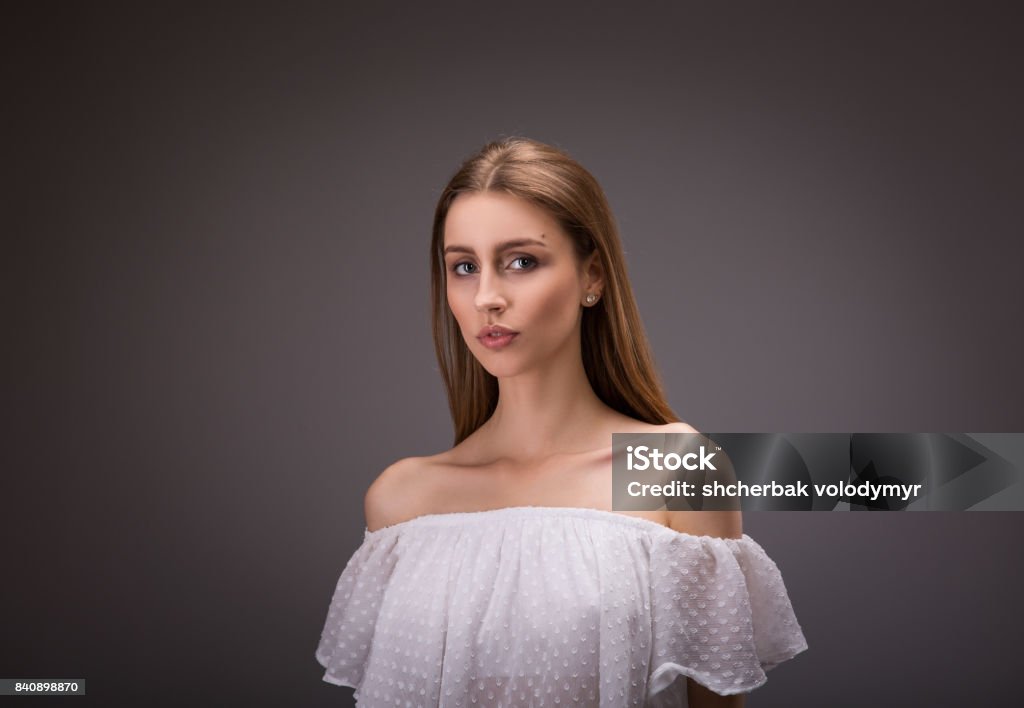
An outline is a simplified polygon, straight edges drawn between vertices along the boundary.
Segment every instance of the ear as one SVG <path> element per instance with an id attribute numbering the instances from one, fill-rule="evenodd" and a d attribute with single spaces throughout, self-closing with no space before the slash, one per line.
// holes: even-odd
<path id="1" fill-rule="evenodd" d="M 581 270 L 582 271 L 584 291 L 601 295 L 605 284 L 604 271 L 598 251 L 595 249 L 583 262 Z"/>

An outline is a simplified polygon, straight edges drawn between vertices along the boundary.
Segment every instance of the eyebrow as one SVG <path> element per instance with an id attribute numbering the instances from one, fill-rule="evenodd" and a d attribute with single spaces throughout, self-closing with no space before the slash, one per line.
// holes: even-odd
<path id="1" fill-rule="evenodd" d="M 530 245 L 538 245 L 547 248 L 547 244 L 541 241 L 534 239 L 525 238 L 523 239 L 516 239 L 503 242 L 497 245 L 497 251 L 502 252 L 514 248 Z M 465 246 L 455 245 L 449 245 L 444 250 L 444 254 L 457 252 L 473 254 L 473 249 Z"/>

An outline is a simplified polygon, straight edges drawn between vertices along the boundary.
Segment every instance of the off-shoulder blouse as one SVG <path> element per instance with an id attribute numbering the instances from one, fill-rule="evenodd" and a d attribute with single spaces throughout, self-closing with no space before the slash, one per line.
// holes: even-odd
<path id="1" fill-rule="evenodd" d="M 766 682 L 766 671 L 808 648 L 778 567 L 747 534 L 737 539 L 686 534 L 646 519 L 590 508 L 517 506 L 485 511 L 428 514 L 365 534 L 337 581 L 315 657 L 325 669 L 323 681 L 354 688 L 359 706 L 543 707 L 586 706 L 686 706 L 686 676 L 722 695 L 752 691 Z"/>

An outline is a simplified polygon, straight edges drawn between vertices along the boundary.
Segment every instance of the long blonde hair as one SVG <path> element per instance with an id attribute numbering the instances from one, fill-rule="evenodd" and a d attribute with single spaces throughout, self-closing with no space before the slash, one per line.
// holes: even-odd
<path id="1" fill-rule="evenodd" d="M 435 211 L 431 249 L 432 328 L 436 353 L 447 392 L 457 445 L 483 424 L 495 410 L 498 398 L 498 380 L 483 368 L 467 347 L 447 302 L 443 242 L 445 221 L 452 201 L 458 194 L 490 191 L 512 194 L 547 210 L 572 240 L 580 263 L 596 249 L 606 278 L 598 304 L 582 309 L 581 345 L 584 370 L 595 393 L 608 407 L 645 422 L 659 424 L 680 421 L 666 402 L 627 274 L 617 227 L 602 189 L 591 174 L 562 150 L 527 138 L 511 137 L 493 141 L 465 160 L 441 194 Z"/>

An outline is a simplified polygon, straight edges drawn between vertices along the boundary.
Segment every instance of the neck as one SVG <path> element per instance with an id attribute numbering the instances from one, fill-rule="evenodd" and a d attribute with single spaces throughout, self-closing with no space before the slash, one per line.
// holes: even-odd
<path id="1" fill-rule="evenodd" d="M 587 451 L 595 447 L 595 431 L 602 416 L 607 414 L 608 407 L 594 393 L 584 370 L 578 340 L 574 346 L 552 357 L 545 366 L 515 376 L 499 378 L 499 397 L 495 412 L 481 428 L 488 441 L 488 448 L 496 457 L 517 461 L 537 460 L 555 454 Z"/>

